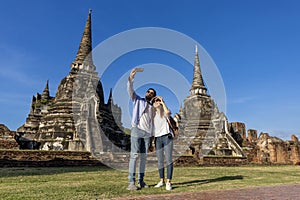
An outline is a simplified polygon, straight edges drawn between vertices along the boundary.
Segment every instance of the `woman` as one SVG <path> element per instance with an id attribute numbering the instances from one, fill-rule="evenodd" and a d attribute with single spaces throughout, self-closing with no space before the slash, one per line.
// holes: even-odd
<path id="1" fill-rule="evenodd" d="M 170 115 L 170 111 L 169 110 L 165 104 L 162 98 L 158 96 L 154 98 L 153 103 L 153 109 L 156 111 L 152 112 L 153 114 L 153 124 L 154 122 L 153 130 L 153 134 L 155 138 L 155 145 L 158 162 L 158 167 L 160 179 L 161 179 L 160 182 L 155 185 L 156 188 L 161 187 L 165 185 L 164 166 L 164 153 L 165 155 L 167 172 L 166 189 L 167 190 L 172 190 L 171 180 L 172 178 L 173 168 L 172 157 L 173 145 L 173 141 L 172 139 L 173 135 L 170 128 L 167 120 Z"/>

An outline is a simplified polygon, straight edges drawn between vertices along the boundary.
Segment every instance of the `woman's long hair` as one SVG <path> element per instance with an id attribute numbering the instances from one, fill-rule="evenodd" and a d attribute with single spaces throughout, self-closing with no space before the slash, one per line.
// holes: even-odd
<path id="1" fill-rule="evenodd" d="M 164 110 L 162 105 L 161 105 L 157 108 L 156 109 L 153 105 L 152 108 L 152 118 L 153 120 L 156 114 L 156 110 L 159 109 L 160 111 L 160 116 L 163 117 L 164 115 Z"/>

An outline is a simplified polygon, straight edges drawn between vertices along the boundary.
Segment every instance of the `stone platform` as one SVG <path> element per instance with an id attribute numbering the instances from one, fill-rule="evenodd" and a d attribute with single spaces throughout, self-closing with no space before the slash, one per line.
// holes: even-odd
<path id="1" fill-rule="evenodd" d="M 109 164 L 109 167 L 116 168 L 127 168 L 129 161 L 129 152 L 117 153 L 105 153 L 97 155 L 92 156 L 91 152 L 73 151 L 54 151 L 32 150 L 0 150 L 0 167 L 46 167 L 53 166 L 51 167 L 68 166 L 98 166 L 102 165 Z M 173 155 L 174 166 L 237 166 L 249 164 L 246 158 L 241 157 L 241 158 L 229 156 L 227 157 L 221 157 L 217 156 L 213 157 L 203 157 L 200 161 L 193 158 L 193 156 L 183 155 Z M 157 166 L 157 159 L 156 154 L 153 152 L 148 154 L 147 159 L 147 166 Z"/>

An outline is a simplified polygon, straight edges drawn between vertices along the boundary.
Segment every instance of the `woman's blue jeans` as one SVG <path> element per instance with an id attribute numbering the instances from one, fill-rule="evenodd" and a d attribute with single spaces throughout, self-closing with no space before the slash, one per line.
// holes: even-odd
<path id="1" fill-rule="evenodd" d="M 138 182 L 143 182 L 144 178 L 145 171 L 146 165 L 146 158 L 150 143 L 150 134 L 142 130 L 135 127 L 133 127 L 131 131 L 131 147 L 129 165 L 129 174 L 128 178 L 129 182 L 135 182 L 136 170 L 137 160 L 140 156 L 140 160 L 138 174 Z"/>
<path id="2" fill-rule="evenodd" d="M 158 166 L 159 174 L 161 179 L 165 178 L 164 175 L 164 156 L 166 160 L 167 175 L 167 179 L 172 179 L 173 169 L 172 155 L 173 147 L 173 139 L 169 137 L 167 136 L 169 135 L 162 135 L 164 136 L 156 137 L 155 140 L 155 145 L 158 162 Z"/>

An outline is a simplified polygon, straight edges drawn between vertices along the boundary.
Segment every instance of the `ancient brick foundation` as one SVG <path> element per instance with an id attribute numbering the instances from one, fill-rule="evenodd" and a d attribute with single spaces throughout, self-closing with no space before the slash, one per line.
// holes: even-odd
<path id="1" fill-rule="evenodd" d="M 221 157 L 215 156 L 204 156 L 199 162 L 200 165 L 203 166 L 238 166 L 245 165 L 249 164 L 249 161 L 244 157 L 239 158 L 235 157 L 229 157 L 219 156 Z"/>
<path id="2" fill-rule="evenodd" d="M 104 166 L 101 162 L 93 158 L 89 152 L 85 152 L 57 151 L 47 151 L 25 150 L 0 150 L 0 167 L 50 167 L 81 166 Z"/>
<path id="3" fill-rule="evenodd" d="M 25 150 L 0 150 L 0 167 L 56 167 L 79 166 L 105 166 L 101 162 L 91 156 L 90 152 L 85 152 L 79 151 L 75 152 L 71 151 L 47 151 Z M 243 158 L 239 159 L 235 157 L 204 157 L 200 162 L 194 159 L 193 156 L 182 156 L 174 161 L 174 166 L 238 166 L 248 164 L 247 159 Z M 119 155 L 118 157 L 123 160 L 123 162 L 128 164 L 129 156 Z M 152 160 L 150 156 L 147 161 Z M 118 159 L 116 156 L 115 159 Z"/>

